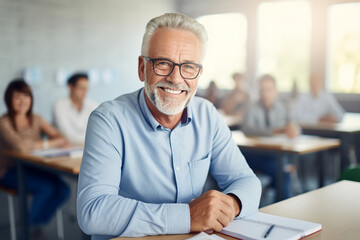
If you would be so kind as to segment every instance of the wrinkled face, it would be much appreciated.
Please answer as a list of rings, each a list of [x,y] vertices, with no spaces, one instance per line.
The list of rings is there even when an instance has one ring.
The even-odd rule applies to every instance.
[[[31,98],[28,94],[16,91],[14,91],[12,97],[12,107],[16,114],[26,114],[29,110],[31,106]]]
[[[166,115],[173,115],[181,113],[187,105],[196,91],[197,87],[198,79],[202,71],[196,79],[188,80],[184,79],[180,74],[179,67],[175,66],[172,73],[168,76],[161,76],[154,74],[152,62],[140,57],[139,60],[139,77],[142,82],[144,80],[146,96],[159,112]],[[157,29],[150,40],[149,45],[148,58],[161,58],[170,60],[176,63],[195,63],[200,64],[202,56],[202,46],[200,41],[196,36],[196,35],[188,31],[170,29],[166,28]]]
[[[85,98],[88,90],[88,79],[84,78],[82,78],[78,80],[74,86],[70,84],[69,86],[70,92],[71,97],[77,101],[81,101],[80,102],[84,101]]]
[[[276,99],[277,95],[277,90],[275,85],[273,81],[269,80],[265,80],[260,82],[260,99],[264,106],[268,108],[270,108],[274,103]]]

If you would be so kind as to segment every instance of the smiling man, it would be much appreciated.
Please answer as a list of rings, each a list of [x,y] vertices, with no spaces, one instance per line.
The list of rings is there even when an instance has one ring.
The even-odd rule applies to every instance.
[[[203,70],[201,63],[204,56],[207,37],[204,27],[196,21],[178,13],[169,13],[152,19],[147,25],[142,44],[142,56],[139,57],[138,70],[139,79],[144,82],[144,88],[132,93],[123,95],[112,101],[104,103],[91,114],[88,125],[83,159],[79,179],[77,208],[79,225],[85,233],[93,235],[93,239],[106,239],[117,236],[126,236],[130,237],[161,234],[177,234],[210,230],[219,231],[237,216],[245,216],[257,210],[261,192],[260,182],[249,167],[240,151],[233,141],[230,131],[210,102],[194,96],[196,91],[199,78]],[[223,192],[213,190],[202,193],[209,171],[213,176]]]

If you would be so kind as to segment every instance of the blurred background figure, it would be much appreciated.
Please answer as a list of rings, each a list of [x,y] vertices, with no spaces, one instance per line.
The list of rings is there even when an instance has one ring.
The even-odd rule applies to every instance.
[[[221,98],[219,96],[219,90],[214,81],[211,81],[209,84],[208,88],[206,90],[206,94],[205,92],[204,98],[208,100],[213,103],[216,108],[220,108],[221,106]]]
[[[259,80],[259,92],[260,98],[259,102],[252,104],[249,108],[245,119],[244,119],[242,131],[247,135],[254,136],[271,136],[277,134],[286,134],[286,137],[293,138],[299,135],[299,127],[288,119],[288,115],[284,104],[278,100],[278,93],[275,79],[270,75],[263,75]],[[262,153],[252,153],[250,154],[244,154],[250,167],[255,171],[271,176],[272,180],[270,186],[276,189],[276,185],[277,177],[276,173],[277,165],[277,161],[275,157]],[[290,185],[290,175],[287,171],[284,175],[284,197],[287,198],[291,196]]]
[[[278,99],[278,93],[275,79],[270,75],[263,75],[259,80],[259,90],[260,100],[256,103],[252,104],[249,108],[248,112],[244,121],[242,130],[245,134],[253,136],[270,136],[276,134],[286,134],[290,138],[296,137],[299,133],[299,129],[297,125],[293,123],[289,113],[288,115],[286,106]]]
[[[39,115],[33,114],[32,110],[33,104],[33,96],[30,88],[23,79],[16,79],[9,84],[5,92],[5,101],[7,109],[7,113],[0,118],[0,184],[7,188],[18,189],[18,182],[15,162],[14,162],[2,155],[3,150],[12,150],[20,152],[30,152],[36,149],[43,149],[55,147],[65,147],[69,145],[65,137],[56,129]],[[33,195],[33,199],[30,207],[29,222],[35,235],[39,234],[39,226],[49,223],[56,211],[65,201],[69,196],[69,188],[57,175],[37,169],[29,167],[25,167],[26,176],[25,180],[27,191]],[[46,140],[42,139],[42,133],[50,139]]]
[[[239,73],[234,73],[232,77],[234,81],[235,85],[234,88],[224,100],[222,106],[223,111],[227,115],[232,115],[243,116],[247,109],[249,102],[249,96],[247,92],[247,89],[245,79],[243,74]]]
[[[83,144],[85,140],[85,135],[87,124],[88,119],[91,113],[97,106],[97,104],[86,97],[88,90],[89,84],[88,75],[84,73],[76,73],[69,78],[67,83],[69,91],[69,96],[58,100],[55,104],[53,109],[54,123],[63,134],[68,138],[71,143],[76,144]]]
[[[333,123],[340,122],[344,115],[344,110],[332,94],[324,90],[324,80],[323,76],[315,73],[310,76],[309,82],[310,92],[299,96],[298,100],[294,107],[294,113],[296,120],[300,123],[308,123],[312,124],[324,122]]]

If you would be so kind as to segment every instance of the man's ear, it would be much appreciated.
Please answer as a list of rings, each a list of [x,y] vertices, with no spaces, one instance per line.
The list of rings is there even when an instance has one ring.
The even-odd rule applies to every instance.
[[[145,79],[145,62],[143,57],[141,56],[139,56],[138,61],[138,75],[141,82],[142,80],[142,83]]]
[[[69,84],[67,86],[70,93],[73,91],[73,85]]]
[[[202,75],[203,71],[203,66],[200,70],[199,76],[197,77],[200,77]]]

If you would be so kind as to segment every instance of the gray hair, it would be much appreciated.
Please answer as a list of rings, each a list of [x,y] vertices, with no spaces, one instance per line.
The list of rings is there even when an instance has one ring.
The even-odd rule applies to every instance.
[[[179,13],[166,13],[162,15],[154,18],[149,21],[146,27],[146,30],[143,37],[142,47],[141,52],[142,56],[147,56],[149,48],[149,42],[152,36],[156,30],[160,28],[165,27],[172,29],[176,29],[189,31],[195,34],[198,38],[202,44],[203,49],[202,58],[205,54],[206,45],[207,41],[207,33],[204,26],[195,20],[183,14]]]

